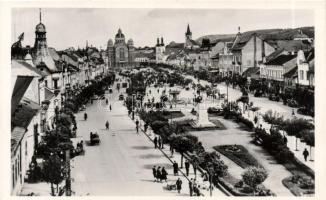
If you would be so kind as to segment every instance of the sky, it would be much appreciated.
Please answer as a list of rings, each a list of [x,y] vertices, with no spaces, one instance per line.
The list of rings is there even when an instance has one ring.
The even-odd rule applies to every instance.
[[[305,26],[314,26],[314,14],[312,10],[295,10],[283,9],[273,10],[217,9],[144,9],[135,8],[133,9],[105,8],[42,8],[42,23],[46,26],[48,46],[61,50],[71,47],[76,47],[84,48],[87,40],[89,44],[105,50],[107,42],[110,38],[114,41],[115,35],[120,27],[127,40],[132,38],[136,47],[151,46],[156,45],[156,38],[163,36],[165,44],[167,44],[172,41],[179,42],[184,42],[184,36],[188,22],[194,39],[204,35],[213,34],[236,34],[240,25],[242,32],[258,29],[275,28],[295,28]],[[12,8],[12,43],[16,41],[19,35],[24,31],[25,35],[23,45],[34,45],[35,35],[35,27],[39,22],[39,8]]]

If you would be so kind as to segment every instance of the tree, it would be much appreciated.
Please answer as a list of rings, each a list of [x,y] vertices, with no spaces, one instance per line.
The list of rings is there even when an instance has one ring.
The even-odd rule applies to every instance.
[[[302,133],[305,143],[310,146],[310,161],[312,161],[313,160],[311,152],[311,147],[314,146],[315,146],[315,135],[313,131],[308,131],[306,130]]]
[[[297,146],[297,140],[302,137],[302,132],[305,130],[312,130],[314,127],[314,125],[312,124],[307,120],[300,118],[292,118],[294,119],[289,119],[284,122],[283,128],[287,133],[287,134],[291,136],[295,136],[296,138],[296,151],[298,151]]]
[[[248,167],[244,173],[242,174],[242,178],[243,182],[249,186],[253,191],[253,192],[255,196],[255,193],[256,189],[259,184],[263,183],[268,176],[268,174],[265,169],[261,168],[253,167]]]
[[[183,161],[184,153],[189,152],[187,151],[192,152],[195,145],[194,140],[188,138],[187,134],[183,134],[185,135],[178,135],[171,137],[171,144],[173,148],[181,154],[181,163],[180,168],[184,167],[183,166]]]
[[[46,182],[51,183],[51,195],[54,196],[54,189],[53,184],[55,184],[57,185],[62,182],[64,178],[63,176],[64,172],[63,167],[63,163],[57,154],[52,154],[49,158],[44,161],[43,172],[43,178]]]

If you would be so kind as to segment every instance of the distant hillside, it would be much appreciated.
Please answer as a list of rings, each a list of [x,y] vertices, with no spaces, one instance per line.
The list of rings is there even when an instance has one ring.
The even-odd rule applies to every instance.
[[[255,30],[244,32],[243,31],[242,35],[246,35],[256,33],[262,37],[267,40],[292,40],[294,35],[298,34],[301,29],[302,33],[312,38],[314,38],[314,27],[298,27],[300,28],[290,29],[292,28],[286,29],[265,29]],[[195,40],[200,43],[201,43],[203,38],[209,38],[212,43],[216,41],[217,40],[230,39],[234,38],[236,34],[218,34],[214,35],[208,35],[202,36]]]
[[[208,38],[211,42],[211,43],[216,41],[219,40],[224,39],[222,40],[226,39],[230,39],[234,38],[236,34],[218,34],[214,35],[208,35],[202,36],[195,40],[197,41],[197,42],[201,44],[202,40],[202,39],[206,38],[204,39]]]

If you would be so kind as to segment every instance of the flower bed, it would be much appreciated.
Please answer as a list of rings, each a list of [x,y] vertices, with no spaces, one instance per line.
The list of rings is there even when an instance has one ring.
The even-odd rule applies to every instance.
[[[287,187],[295,196],[313,196],[315,187],[314,180],[309,177],[302,175],[297,174],[292,176],[291,176],[282,180],[283,185]]]
[[[217,146],[213,147],[214,149],[230,159],[241,167],[244,168],[246,168],[250,166],[262,167],[254,157],[250,154],[249,153],[246,148],[241,145],[220,145],[222,146]]]

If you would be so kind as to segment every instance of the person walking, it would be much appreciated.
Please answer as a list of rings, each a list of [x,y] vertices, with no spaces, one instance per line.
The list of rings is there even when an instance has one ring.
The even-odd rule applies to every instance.
[[[139,133],[139,127],[140,126],[136,125],[136,132]]]
[[[105,124],[107,130],[109,130],[109,122],[107,120]]]
[[[193,196],[193,180],[191,177],[191,179],[188,184],[189,184],[189,192],[190,196]]]
[[[153,166],[152,171],[154,178],[154,182],[158,181],[157,180],[157,173],[156,166]]]
[[[308,155],[309,157],[309,153],[306,148],[305,148],[303,152],[303,155],[306,162],[307,160]]]
[[[177,165],[176,161],[174,161],[173,166],[174,176],[177,176],[178,174],[178,163]]]
[[[146,134],[148,127],[148,123],[145,123],[144,126],[144,131]]]
[[[111,103],[109,107],[110,111],[112,111],[112,108]]]
[[[186,171],[186,175],[189,176],[189,170],[190,164],[188,160],[186,160],[185,165]]]
[[[167,182],[167,176],[168,174],[164,167],[162,167],[161,176],[162,180],[166,180],[164,181]]]
[[[154,139],[154,144],[155,150],[157,147],[158,140],[156,136]]]
[[[106,97],[105,103],[106,101],[106,105],[108,105],[108,99]]]
[[[159,135],[158,142],[158,148],[162,148],[161,147],[162,140],[160,136]]]
[[[156,174],[157,179],[160,183],[162,180],[162,176],[161,169],[160,165],[157,169]]]
[[[180,178],[178,178],[177,182],[176,180],[176,184],[178,192],[179,194],[180,192],[180,191],[182,188],[182,182]]]
[[[88,116],[86,112],[84,114],[84,120],[86,121]]]

